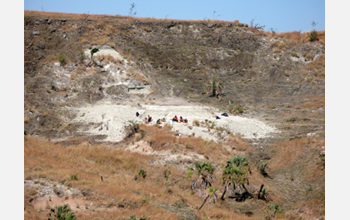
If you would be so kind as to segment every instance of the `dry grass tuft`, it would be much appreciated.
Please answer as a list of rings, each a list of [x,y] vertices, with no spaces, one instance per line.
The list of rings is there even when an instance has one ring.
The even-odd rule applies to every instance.
[[[133,78],[142,82],[146,84],[149,84],[149,80],[144,77],[141,73],[130,67],[130,68],[127,69],[127,75],[133,77]]]
[[[242,137],[241,135],[237,135],[229,139],[226,143],[228,145],[232,148],[230,149],[241,151],[250,152],[252,149],[253,148],[249,145],[247,143]]]
[[[306,65],[302,68],[302,73],[303,71],[304,75],[308,75],[311,78],[315,80],[320,81],[324,80],[325,76],[325,55],[320,55],[319,57]]]
[[[306,100],[303,107],[305,108],[312,109],[317,109],[323,107],[324,109],[325,105],[325,96],[312,96]]]

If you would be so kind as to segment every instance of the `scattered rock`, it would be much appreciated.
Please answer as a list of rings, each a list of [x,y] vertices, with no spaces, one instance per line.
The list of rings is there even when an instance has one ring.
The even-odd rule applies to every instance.
[[[33,31],[32,34],[35,35],[40,35],[40,32],[38,31]]]
[[[216,25],[216,23],[208,23],[207,27],[208,26],[210,28],[217,26]]]

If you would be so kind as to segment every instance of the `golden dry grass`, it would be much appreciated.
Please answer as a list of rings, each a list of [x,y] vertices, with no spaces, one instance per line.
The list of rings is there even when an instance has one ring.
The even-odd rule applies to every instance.
[[[129,218],[132,214],[138,217],[145,216],[152,219],[178,219],[177,215],[162,208],[157,207],[157,204],[163,204],[174,205],[180,198],[190,206],[195,214],[202,217],[207,217],[219,219],[227,219],[233,216],[239,217],[239,214],[233,214],[229,207],[219,203],[215,204],[206,204],[205,208],[199,211],[195,209],[203,202],[203,198],[193,195],[188,187],[192,181],[186,178],[185,171],[172,166],[152,167],[148,164],[149,157],[147,156],[116,149],[107,149],[105,144],[96,145],[82,144],[74,146],[65,146],[48,141],[36,139],[32,137],[26,137],[24,149],[24,169],[25,179],[45,178],[53,181],[57,181],[78,189],[83,190],[89,189],[94,192],[93,196],[87,198],[95,204],[103,207],[109,204],[116,204],[126,202],[131,202],[138,204],[139,208],[133,209],[115,209],[109,211],[81,212],[76,213],[79,219],[103,218]],[[24,199],[26,219],[44,219],[46,212],[38,213],[28,201],[36,193],[32,190],[26,190]],[[166,168],[171,171],[167,189],[165,192],[163,172]],[[134,178],[140,169],[144,169],[147,173],[147,177],[143,179],[139,177],[135,182]],[[75,174],[79,177],[79,181],[73,181],[69,178],[71,174]],[[100,176],[104,176],[104,181],[100,181]],[[147,199],[147,203],[142,203],[142,199]]]
[[[292,195],[294,195],[294,199],[299,199],[303,197],[302,201],[310,205],[313,204],[312,208],[322,212],[322,208],[319,208],[320,204],[324,204],[325,199],[324,195],[325,185],[325,173],[319,155],[321,148],[325,143],[323,139],[299,138],[277,143],[272,146],[272,152],[274,152],[271,159],[268,164],[271,173],[276,176],[285,176],[284,179],[279,179],[280,184],[278,185],[274,184],[276,199],[283,203],[290,200]],[[299,207],[300,204],[293,204],[293,207]]]
[[[146,140],[154,150],[172,150],[172,152],[176,152],[180,151],[184,153],[191,153],[195,152],[199,154],[203,155],[211,160],[225,163],[229,155],[228,151],[219,144],[212,141],[208,141],[201,139],[203,138],[180,136],[182,137],[176,137],[174,132],[172,132],[170,126],[165,126],[161,128],[157,126],[151,126],[141,125],[141,129],[146,131],[145,141]],[[243,141],[241,140],[240,144],[237,144],[237,147],[243,149]]]

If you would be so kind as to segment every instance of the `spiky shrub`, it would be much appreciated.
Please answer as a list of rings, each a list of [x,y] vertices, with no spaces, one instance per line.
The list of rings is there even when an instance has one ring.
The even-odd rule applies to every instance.
[[[62,206],[56,206],[56,208],[49,213],[49,220],[78,220],[75,215],[70,208],[71,207],[67,204],[66,204]]]
[[[62,54],[61,52],[58,57],[58,59],[61,64],[62,65],[66,64],[66,59]]]
[[[279,204],[274,204],[272,205],[268,205],[268,209],[272,211],[272,215],[273,217],[277,214],[275,213],[279,213],[283,212],[283,210],[280,206]]]
[[[171,171],[166,169],[163,173],[165,179],[168,180],[171,173]]]
[[[71,180],[79,180],[78,176],[76,175],[78,174],[73,174],[70,176]]]
[[[129,120],[128,122],[129,124],[125,126],[125,131],[127,136],[129,137],[133,135],[139,131],[140,127],[140,126],[139,122],[138,122],[134,120]],[[145,134],[145,132],[143,135],[144,138]]]
[[[223,82],[219,81],[218,81],[215,79],[207,82],[206,83],[206,91],[209,91],[205,93],[210,96],[208,97],[214,97],[218,98],[222,95],[222,91],[224,87]]]
[[[147,172],[141,169],[138,174],[140,176],[144,179],[146,178],[147,174]]]
[[[130,218],[132,220],[147,220],[147,218],[146,217],[142,217],[138,218],[134,215],[131,215]]]
[[[237,105],[236,107],[235,105],[234,112],[238,114],[242,114],[243,112],[243,107],[241,105]]]
[[[265,177],[269,176],[268,175],[266,171],[267,164],[264,162],[259,166],[260,173]]]
[[[311,40],[311,42],[316,40],[318,35],[317,31],[312,31],[308,33],[307,32],[310,42]]]
[[[266,196],[268,193],[268,189],[266,188],[265,187],[262,191],[262,197],[266,197]]]
[[[171,173],[171,171],[167,169],[165,171],[164,169],[163,175],[165,179],[164,185],[165,187],[165,191],[166,189],[166,184],[168,180]]]

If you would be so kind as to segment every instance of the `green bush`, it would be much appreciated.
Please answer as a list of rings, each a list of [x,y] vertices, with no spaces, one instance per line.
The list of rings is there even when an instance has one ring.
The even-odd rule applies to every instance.
[[[142,177],[144,180],[146,178],[147,174],[147,172],[143,170],[140,170],[138,175]]]
[[[143,130],[142,132],[141,130],[141,137],[144,138],[146,134],[147,133]]]
[[[78,176],[76,175],[78,174],[73,174],[70,176],[71,180],[79,180]]]
[[[274,217],[276,213],[280,213],[284,211],[279,205],[280,204],[272,204],[274,205],[269,205],[268,207],[272,212],[272,213]]]
[[[130,218],[132,220],[147,220],[147,218],[146,217],[142,217],[138,218],[134,215],[131,215]]]
[[[30,16],[26,16],[25,15],[24,20],[25,25],[28,25],[29,24],[31,19]]]
[[[62,206],[56,206],[56,209],[52,209],[48,219],[51,220],[78,220],[75,215],[70,208],[71,207],[67,204],[66,204]]]
[[[243,112],[243,107],[240,105],[236,106],[235,105],[234,111],[237,113],[242,114]]]
[[[317,40],[318,33],[316,32],[318,31],[313,30],[315,31],[312,31],[308,33],[307,32],[310,41],[312,42],[313,41]]]
[[[318,33],[316,33],[318,32],[314,30],[312,31],[308,33],[307,32],[310,41],[314,41],[317,40]],[[314,27],[316,26],[316,22],[314,21],[313,20],[311,25]]]
[[[60,53],[58,57],[60,63],[63,65],[66,63],[66,58]]]
[[[264,175],[264,176],[267,175],[265,168],[266,170],[267,165],[264,161],[261,166],[260,164],[259,170],[260,168],[260,173]]]

